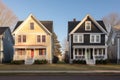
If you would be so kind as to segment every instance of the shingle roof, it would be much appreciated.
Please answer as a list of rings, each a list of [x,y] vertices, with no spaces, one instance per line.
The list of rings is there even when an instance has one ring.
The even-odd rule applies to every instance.
[[[103,21],[101,20],[96,21],[102,26],[105,31],[107,31],[107,30]]]
[[[5,30],[9,28],[10,27],[0,27],[0,35],[2,35],[5,31]]]
[[[77,25],[78,24],[82,21],[68,21],[68,35]],[[101,25],[104,30],[107,31],[103,21],[101,20],[96,21]]]
[[[52,33],[53,33],[53,21],[40,21],[48,30],[49,31]],[[23,22],[24,21],[18,21],[13,31],[15,31]]]

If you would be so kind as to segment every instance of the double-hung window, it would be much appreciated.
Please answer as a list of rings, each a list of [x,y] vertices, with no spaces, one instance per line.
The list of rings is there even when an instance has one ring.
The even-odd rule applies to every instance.
[[[73,37],[73,42],[76,43],[83,43],[84,39],[83,41],[83,35],[81,34],[74,34]]]
[[[26,42],[26,35],[18,35],[18,43],[25,42]]]
[[[91,29],[91,21],[86,21],[85,24],[85,31],[90,31]]]
[[[38,43],[41,42],[41,36],[39,35],[37,35],[37,41]]]
[[[90,43],[100,43],[101,39],[101,36],[99,35],[95,35],[91,34],[90,37]]]
[[[34,23],[32,21],[30,24],[30,30],[34,30]]]

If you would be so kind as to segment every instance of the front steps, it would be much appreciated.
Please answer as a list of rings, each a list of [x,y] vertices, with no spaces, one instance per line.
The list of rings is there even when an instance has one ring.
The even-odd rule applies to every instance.
[[[86,64],[90,65],[94,65],[95,63],[95,61],[93,60],[86,60]]]
[[[25,62],[26,65],[30,65],[34,63],[34,60],[32,59],[26,59]]]

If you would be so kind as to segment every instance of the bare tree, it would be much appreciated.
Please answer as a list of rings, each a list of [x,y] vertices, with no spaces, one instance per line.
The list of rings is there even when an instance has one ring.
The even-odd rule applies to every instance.
[[[68,47],[69,49],[67,38],[64,38],[63,42],[62,43],[62,50],[64,54],[67,50],[68,52]]]
[[[14,13],[0,0],[0,26],[3,27],[1,26],[5,27],[3,26],[9,26],[12,30],[13,28],[13,27],[17,21],[18,19]]]
[[[103,17],[103,20],[105,24],[108,31],[108,33],[111,29],[111,27],[114,28],[116,28],[116,26],[120,25],[120,15],[116,13],[111,13],[108,15]]]

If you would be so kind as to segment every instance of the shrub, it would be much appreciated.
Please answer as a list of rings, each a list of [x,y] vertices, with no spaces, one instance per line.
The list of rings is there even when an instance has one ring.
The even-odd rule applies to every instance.
[[[73,63],[76,64],[86,64],[86,61],[84,60],[73,60]]]
[[[96,60],[96,64],[107,64],[108,62],[107,58],[106,60]]]
[[[57,63],[59,60],[60,59],[56,56],[53,56],[53,63]]]
[[[11,64],[18,64],[16,65],[24,64],[24,60],[14,60],[16,61],[11,61]]]
[[[66,53],[68,52],[66,52],[64,60],[65,63],[69,63],[69,55]]]
[[[46,60],[35,60],[34,64],[47,64],[49,62]]]

